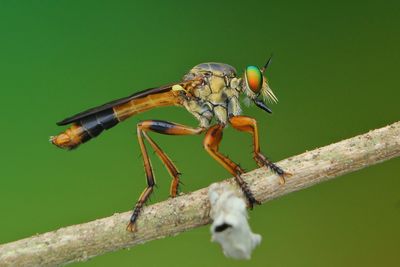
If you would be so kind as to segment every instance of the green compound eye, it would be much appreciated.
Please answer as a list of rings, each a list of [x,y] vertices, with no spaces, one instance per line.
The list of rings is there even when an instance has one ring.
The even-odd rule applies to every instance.
[[[248,66],[245,72],[247,83],[249,87],[254,93],[258,93],[260,90],[262,86],[263,82],[263,77],[261,72],[259,68],[255,66]]]

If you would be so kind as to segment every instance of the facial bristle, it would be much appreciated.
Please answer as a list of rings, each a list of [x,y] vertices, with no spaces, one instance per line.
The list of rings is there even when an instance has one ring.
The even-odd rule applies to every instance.
[[[275,95],[271,89],[269,87],[267,90],[267,93],[272,102],[273,102],[277,103],[278,101],[277,97]]]
[[[265,90],[263,88],[262,92],[263,98],[267,101],[271,103],[276,103],[278,102],[278,98],[275,95],[272,90],[268,85]]]

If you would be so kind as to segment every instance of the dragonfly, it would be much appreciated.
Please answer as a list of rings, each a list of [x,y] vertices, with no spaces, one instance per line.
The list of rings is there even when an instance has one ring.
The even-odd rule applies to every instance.
[[[90,140],[136,114],[155,108],[169,106],[183,107],[197,119],[199,124],[196,128],[173,122],[161,120],[146,120],[138,122],[136,129],[139,146],[142,154],[147,185],[134,206],[132,215],[126,229],[133,232],[137,229],[136,223],[142,209],[154,189],[156,182],[148,152],[148,145],[154,151],[166,168],[172,178],[170,189],[170,196],[175,197],[179,195],[180,178],[181,174],[170,158],[150,136],[148,132],[153,132],[166,135],[199,135],[205,133],[203,144],[205,150],[232,175],[247,199],[250,209],[256,204],[260,204],[242,177],[244,170],[236,163],[218,150],[222,139],[224,128],[228,125],[239,131],[251,134],[253,146],[253,157],[258,166],[268,168],[279,176],[280,185],[285,183],[285,177],[291,175],[272,162],[261,152],[257,122],[254,118],[243,115],[239,97],[244,96],[244,100],[271,114],[272,112],[266,102],[277,103],[277,98],[270,87],[265,73],[271,62],[271,56],[263,67],[247,66],[244,70],[242,75],[238,76],[236,69],[230,65],[223,63],[209,62],[196,65],[178,82],[137,92],[127,97],[121,98],[82,112],[58,122],[58,126],[71,125],[65,131],[55,136],[50,137],[50,142],[60,148],[71,150]]]

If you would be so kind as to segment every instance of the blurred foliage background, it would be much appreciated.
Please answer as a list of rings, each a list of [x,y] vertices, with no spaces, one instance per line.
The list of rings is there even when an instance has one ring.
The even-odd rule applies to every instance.
[[[186,110],[173,107],[153,110],[133,118],[70,153],[48,144],[48,137],[66,129],[55,126],[55,122],[83,110],[143,89],[177,81],[193,66],[202,62],[213,61],[231,64],[241,71],[248,64],[262,65],[270,54],[274,53],[273,63],[268,73],[271,86],[280,100],[272,116],[254,107],[244,108],[244,113],[258,119],[263,152],[275,161],[380,127],[399,120],[400,2],[396,1],[168,1],[18,1],[2,0],[0,4],[0,85],[1,113],[0,244],[62,227],[88,221],[131,209],[146,183],[135,132],[136,121],[147,119],[168,120],[195,126],[196,122]],[[151,242],[131,249],[107,254],[76,266],[304,266],[397,266],[399,261],[400,219],[400,159],[395,159],[272,201],[250,212],[251,224],[255,232],[262,234],[263,242],[256,250],[251,261],[234,261],[225,258],[217,245],[210,243],[209,228],[205,227],[173,237]],[[155,138],[183,172],[184,192],[190,192],[231,176],[202,150],[202,136],[173,137],[152,134]],[[220,149],[249,170],[256,167],[251,157],[251,137],[228,128]],[[170,178],[154,154],[152,158],[159,185],[151,201],[156,202],[167,198]]]

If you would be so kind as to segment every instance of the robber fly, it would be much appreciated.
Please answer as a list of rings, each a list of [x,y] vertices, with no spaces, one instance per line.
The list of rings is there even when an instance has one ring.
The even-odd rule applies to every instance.
[[[143,157],[147,186],[140,196],[135,206],[129,223],[127,227],[128,231],[136,231],[135,223],[143,206],[151,194],[155,185],[155,180],[145,143],[146,140],[165,166],[172,178],[170,189],[170,196],[177,197],[180,178],[180,173],[171,160],[148,134],[149,131],[169,135],[198,135],[205,132],[205,137],[203,143],[204,149],[217,161],[232,174],[249,202],[250,207],[260,203],[255,198],[246,183],[241,176],[245,171],[226,156],[219,152],[219,146],[225,126],[229,123],[234,129],[252,134],[254,149],[254,159],[259,166],[266,166],[279,175],[281,184],[285,183],[285,176],[290,175],[269,160],[261,153],[256,120],[250,117],[241,115],[239,96],[243,94],[258,107],[269,113],[273,112],[264,101],[277,102],[277,98],[269,86],[264,74],[271,61],[271,57],[261,69],[255,66],[247,66],[242,77],[238,77],[235,68],[227,64],[219,63],[204,63],[194,66],[179,82],[138,92],[131,95],[82,112],[58,122],[57,126],[72,124],[66,131],[49,139],[53,144],[63,149],[73,149],[95,137],[130,117],[153,108],[173,105],[183,107],[199,121],[199,126],[195,128],[171,122],[159,120],[147,120],[137,123],[137,135],[139,144]]]

